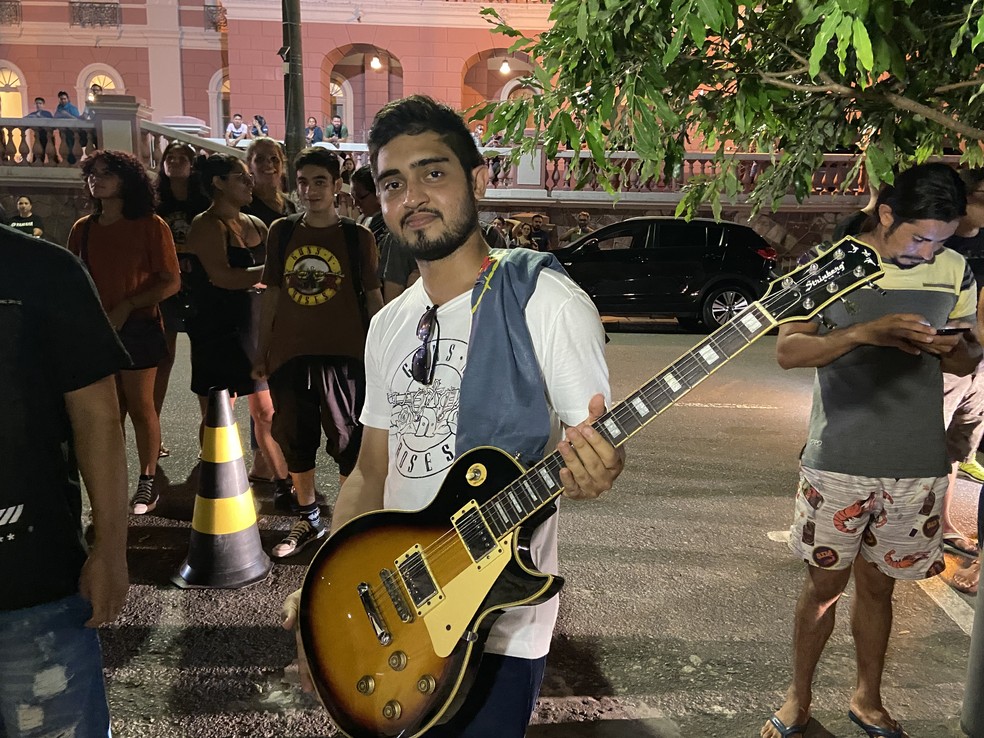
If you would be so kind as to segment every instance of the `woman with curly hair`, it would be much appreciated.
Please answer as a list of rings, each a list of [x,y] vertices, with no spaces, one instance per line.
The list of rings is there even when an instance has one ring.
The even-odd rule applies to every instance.
[[[156,187],[158,197],[157,214],[168,224],[180,259],[192,220],[209,206],[209,201],[202,191],[197,173],[191,168],[198,153],[191,144],[173,140],[164,150],[161,158],[162,166],[157,178]],[[168,352],[157,367],[154,391],[154,401],[157,414],[161,415],[175,357],[177,333],[188,331],[185,322],[188,317],[189,304],[187,295],[179,293],[160,303]],[[162,441],[159,456],[164,457],[171,454]]]
[[[260,281],[263,269],[267,228],[259,218],[240,211],[253,197],[253,178],[242,161],[231,155],[215,154],[210,157],[199,156],[194,167],[200,172],[204,191],[213,199],[210,207],[193,221],[186,244],[187,251],[197,256],[210,282],[195,295],[200,312],[190,329],[192,368],[192,390],[200,396],[203,412],[210,387],[226,387],[233,398],[246,394],[258,444],[271,466],[279,491],[289,492],[287,466],[279,446],[270,434],[274,410],[267,382],[252,378],[252,367],[258,350],[260,306]]]
[[[144,514],[154,509],[159,498],[153,484],[160,445],[160,423],[154,404],[154,385],[158,365],[167,351],[158,303],[177,292],[180,282],[178,265],[172,235],[165,221],[154,213],[156,199],[153,186],[143,166],[137,158],[125,152],[106,150],[97,152],[81,164],[93,212],[75,223],[69,237],[68,248],[82,259],[88,268],[110,321],[130,355],[132,367],[117,374],[117,386],[122,422],[129,415],[134,428],[141,475],[131,502],[133,514]]]

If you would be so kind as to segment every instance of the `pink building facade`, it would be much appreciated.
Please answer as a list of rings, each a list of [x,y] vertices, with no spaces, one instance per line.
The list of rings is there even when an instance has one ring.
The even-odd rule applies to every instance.
[[[105,93],[131,94],[147,104],[153,121],[167,122],[180,116],[201,120],[212,136],[221,136],[231,114],[240,112],[249,123],[256,114],[266,117],[272,136],[284,136],[283,63],[277,52],[282,45],[281,3],[274,0],[141,0],[49,3],[44,0],[0,0],[0,118],[18,118],[34,110],[33,98],[43,97],[50,112],[57,106],[57,93],[64,89],[81,111],[92,82],[101,84]],[[301,0],[305,110],[322,125],[340,114],[353,142],[363,142],[373,116],[387,101],[415,93],[428,94],[462,111],[480,102],[526,93],[519,79],[530,69],[523,56],[506,52],[506,39],[495,36],[479,9],[496,5],[512,25],[534,32],[547,27],[550,5],[542,2],[487,2],[443,0],[339,0],[326,4]]]

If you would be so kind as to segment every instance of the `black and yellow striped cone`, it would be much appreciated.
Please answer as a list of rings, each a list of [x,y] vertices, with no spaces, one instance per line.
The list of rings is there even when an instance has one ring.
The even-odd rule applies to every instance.
[[[264,580],[273,564],[262,548],[257,523],[253,497],[243,460],[242,449],[227,390],[212,389],[209,394],[201,456],[199,489],[195,501],[189,554],[172,581],[180,587],[219,588],[239,588]]]

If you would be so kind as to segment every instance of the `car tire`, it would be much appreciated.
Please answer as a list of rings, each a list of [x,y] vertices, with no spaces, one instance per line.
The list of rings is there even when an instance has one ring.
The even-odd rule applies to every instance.
[[[730,285],[714,287],[708,292],[703,301],[701,307],[702,320],[707,329],[714,331],[732,319],[751,304],[753,298],[750,292],[744,287]]]

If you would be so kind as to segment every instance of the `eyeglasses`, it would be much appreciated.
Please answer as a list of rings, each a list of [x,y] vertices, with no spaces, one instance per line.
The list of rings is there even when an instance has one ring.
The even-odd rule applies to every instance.
[[[428,307],[417,325],[417,338],[423,342],[413,355],[411,369],[411,376],[418,384],[427,385],[432,384],[436,365],[436,357],[440,331],[437,316],[438,305]],[[434,333],[433,352],[429,345],[432,333]]]

